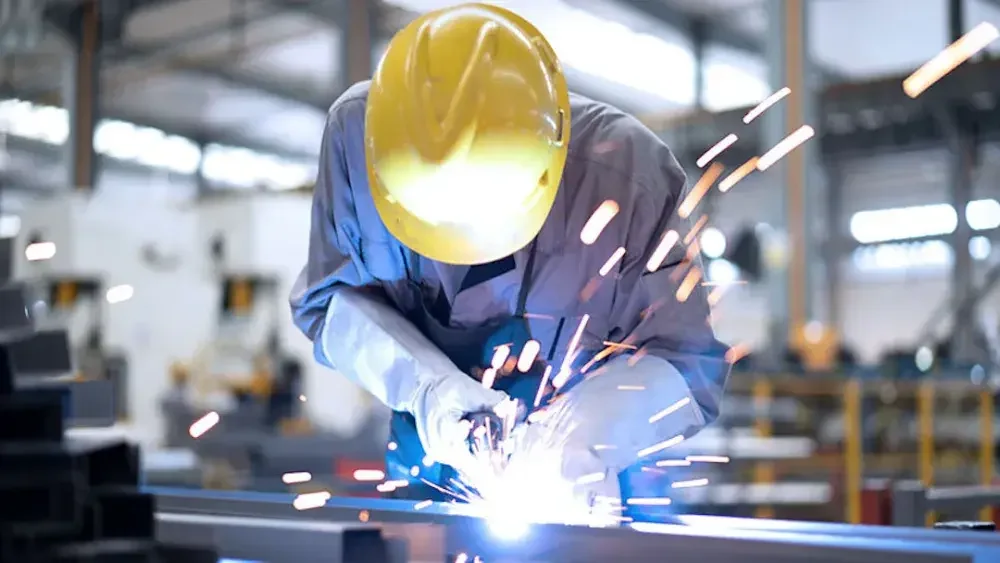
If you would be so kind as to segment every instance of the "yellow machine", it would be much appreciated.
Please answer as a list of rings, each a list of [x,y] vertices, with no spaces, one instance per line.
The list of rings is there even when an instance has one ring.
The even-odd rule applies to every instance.
[[[789,339],[789,347],[800,359],[804,368],[808,371],[830,371],[837,365],[840,346],[839,335],[831,328],[817,322],[810,322],[791,331]]]

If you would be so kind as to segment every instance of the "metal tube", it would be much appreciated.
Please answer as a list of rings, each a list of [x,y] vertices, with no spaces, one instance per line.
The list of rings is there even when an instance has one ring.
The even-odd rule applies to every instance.
[[[979,392],[980,436],[979,466],[980,474],[980,484],[985,487],[993,484],[995,468],[994,416],[994,397],[992,391],[983,390]],[[983,507],[980,512],[980,519],[984,521],[994,521],[992,507]]]
[[[860,524],[862,520],[861,500],[862,488],[863,460],[861,401],[861,385],[858,379],[852,377],[844,388],[843,407],[843,414],[845,422],[845,441],[844,446],[846,517],[847,522],[853,524]]]

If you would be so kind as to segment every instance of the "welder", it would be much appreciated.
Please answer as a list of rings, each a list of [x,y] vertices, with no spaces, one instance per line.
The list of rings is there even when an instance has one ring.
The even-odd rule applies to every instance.
[[[612,107],[568,92],[566,77],[551,46],[536,28],[515,13],[489,5],[468,4],[423,14],[393,37],[371,80],[351,86],[333,105],[327,117],[313,202],[308,260],[290,296],[294,321],[314,343],[316,359],[361,385],[394,411],[387,451],[388,479],[409,479],[414,498],[439,498],[421,483],[443,486],[476,463],[468,448],[468,415],[492,410],[511,396],[524,405],[546,407],[546,417],[521,425],[523,443],[545,444],[545,461],[531,471],[565,484],[582,507],[599,497],[657,493],[633,490],[642,465],[652,465],[658,454],[640,455],[643,450],[676,436],[690,436],[716,418],[729,368],[709,323],[705,290],[700,285],[678,298],[685,272],[701,264],[683,245],[691,224],[677,212],[685,193],[685,174],[667,146],[635,118]],[[580,235],[596,209],[605,203],[617,211],[597,237]],[[664,256],[652,256],[670,234],[679,240]],[[567,365],[574,377],[554,381]],[[676,411],[650,422],[672,404]],[[663,494],[663,480],[651,484]]]

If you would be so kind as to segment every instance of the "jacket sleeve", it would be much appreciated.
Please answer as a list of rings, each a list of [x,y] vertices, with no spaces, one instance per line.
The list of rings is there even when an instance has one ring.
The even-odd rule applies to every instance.
[[[364,287],[376,282],[363,265],[360,254],[357,235],[359,228],[354,203],[354,195],[347,167],[342,121],[347,113],[342,105],[331,109],[323,135],[318,173],[312,201],[310,236],[307,261],[294,284],[290,297],[290,304],[293,322],[314,344],[314,357],[323,364],[333,368],[322,349],[321,334],[332,295],[341,287]]]
[[[670,150],[650,133],[644,158],[637,160],[633,175],[637,196],[626,239],[626,252],[616,284],[612,320],[615,335],[622,341],[638,347],[637,353],[668,361],[688,383],[694,399],[701,408],[706,424],[717,417],[724,387],[730,368],[725,359],[727,347],[717,340],[711,325],[701,259],[696,246],[689,253],[685,239],[691,231],[691,221],[678,215],[678,206],[685,196],[685,174]],[[650,258],[670,230],[676,233],[677,241],[660,265],[652,272],[647,267]]]

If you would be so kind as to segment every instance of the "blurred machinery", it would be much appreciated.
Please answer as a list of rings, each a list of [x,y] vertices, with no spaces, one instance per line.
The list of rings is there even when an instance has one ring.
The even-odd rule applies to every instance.
[[[300,416],[302,367],[297,359],[282,349],[278,330],[280,297],[277,293],[274,278],[264,275],[242,274],[220,274],[221,300],[218,312],[215,338],[199,350],[189,362],[176,364],[171,367],[172,392],[165,403],[169,420],[167,446],[174,446],[183,441],[192,420],[192,412],[207,409],[242,414],[253,412],[260,419],[255,426],[289,433],[310,431],[308,422]]]
[[[253,488],[259,490],[286,490],[281,476],[290,472],[308,472],[313,476],[310,487],[321,483],[337,491],[357,485],[349,478],[356,468],[380,468],[386,432],[372,419],[355,436],[343,437],[314,426],[305,412],[306,397],[303,387],[304,367],[296,355],[283,346],[281,337],[285,303],[279,274],[229,269],[232,262],[226,237],[216,232],[207,240],[211,269],[220,290],[214,337],[188,361],[175,363],[170,370],[172,388],[160,403],[166,420],[166,447],[191,449],[200,460],[202,485],[208,488]],[[194,430],[204,420],[216,420],[207,432]]]

